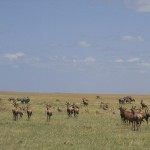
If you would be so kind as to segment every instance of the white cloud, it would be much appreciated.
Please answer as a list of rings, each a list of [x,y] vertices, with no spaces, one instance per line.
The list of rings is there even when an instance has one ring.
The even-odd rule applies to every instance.
[[[91,64],[96,62],[96,59],[92,57],[87,57],[82,59],[76,58],[75,58],[72,60],[74,64],[75,63],[82,63]]]
[[[92,57],[88,57],[84,59],[84,62],[87,63],[87,64],[96,62],[96,59]]]
[[[144,67],[150,67],[150,63],[146,62],[143,62],[140,64]]]
[[[84,41],[81,41],[78,43],[80,47],[82,47],[87,48],[91,46],[88,42]]]
[[[118,59],[114,62],[121,63],[125,62],[124,61],[123,59]]]
[[[80,60],[75,58],[71,61],[73,61],[73,63],[77,63],[82,61]]]
[[[140,60],[140,58],[134,57],[133,58],[127,59],[126,60],[120,59],[115,60],[115,62],[120,63],[126,63],[124,62],[128,63],[126,62],[130,63],[139,62]]]
[[[52,61],[56,61],[58,58],[58,56],[51,56],[48,58]]]
[[[141,36],[137,36],[125,35],[127,36],[123,36],[122,39],[124,41],[140,41],[140,42],[144,41],[144,38]]]
[[[128,69],[126,68],[131,69],[131,68],[137,71],[144,72],[150,71],[150,62],[148,62],[145,60],[141,58],[135,57],[128,59],[119,59],[115,60],[116,63],[120,63],[122,68],[125,67],[126,69]]]
[[[19,58],[24,56],[26,55],[22,52],[18,52],[16,53],[8,53],[4,54],[4,58],[5,58],[10,61],[18,60]]]
[[[143,13],[144,12],[150,12],[150,0],[124,0],[128,7],[130,7],[136,11],[137,12]]]
[[[141,59],[137,58],[131,58],[126,61],[132,63],[134,62],[137,62]]]

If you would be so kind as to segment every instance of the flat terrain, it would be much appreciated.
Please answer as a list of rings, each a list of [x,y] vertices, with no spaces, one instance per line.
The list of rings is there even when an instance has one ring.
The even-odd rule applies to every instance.
[[[119,106],[118,99],[128,95],[95,94],[76,94],[54,93],[29,93],[1,92],[0,95],[1,100],[0,101],[0,150],[127,150],[149,150],[150,146],[150,124],[148,127],[144,121],[138,131],[132,131],[131,126],[127,126],[121,123],[120,116],[118,108]],[[13,120],[12,109],[13,107],[12,102],[8,101],[8,97],[13,97],[17,98],[29,96],[31,100],[30,103],[33,113],[31,120],[27,120],[27,115],[25,111],[23,117],[24,118],[20,118],[16,121]],[[150,107],[150,95],[131,95],[135,100],[135,102],[131,104],[125,104],[123,105],[129,109],[133,106],[140,107],[140,103],[141,99]],[[71,104],[76,103],[80,108],[80,112],[78,117],[68,117],[66,111],[66,105],[65,105],[68,100]],[[51,104],[53,113],[50,122],[47,122],[46,117],[46,109],[45,104]],[[82,98],[84,97],[88,99],[89,105],[85,108],[82,103]],[[108,103],[108,110],[103,110],[100,106],[101,102]],[[61,112],[57,111],[58,107],[63,111]],[[96,99],[96,95],[100,96],[100,99]]]

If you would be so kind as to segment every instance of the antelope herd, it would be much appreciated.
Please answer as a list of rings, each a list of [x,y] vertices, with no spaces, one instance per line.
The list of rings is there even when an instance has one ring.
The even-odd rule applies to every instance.
[[[75,117],[79,114],[79,106],[78,106],[74,104],[71,105],[69,102],[66,102],[67,109],[67,113],[70,118],[72,115]]]
[[[17,98],[11,97],[7,100],[15,102],[17,101],[22,103],[23,105],[24,103],[27,104],[30,102],[30,98],[29,97]]]
[[[27,112],[28,120],[31,118],[32,112],[31,108],[30,108],[28,104],[26,107],[21,107],[18,105],[20,104],[14,101],[13,104],[12,112],[13,116],[13,118],[16,122],[18,120],[18,116],[20,116],[21,119],[23,115],[23,111],[26,111]]]
[[[125,96],[127,97],[119,98],[118,100],[119,104],[119,108],[118,108],[120,112],[121,121],[124,125],[129,126],[131,125],[131,128],[134,130],[138,130],[140,127],[142,123],[146,121],[148,127],[148,122],[150,115],[148,105],[146,105],[142,99],[140,102],[140,107],[138,108],[132,104],[134,102],[135,105],[135,99],[134,99],[130,96]],[[30,103],[30,99],[29,97],[19,98],[15,98],[11,97],[8,99],[11,103],[12,101],[13,106],[12,110],[13,120],[16,121],[20,118],[22,118],[25,113],[27,114],[27,120],[30,120],[33,113],[32,110]],[[77,117],[79,114],[79,109],[83,107],[84,108],[84,112],[88,112],[89,113],[88,107],[89,103],[89,100],[85,98],[82,98],[81,101],[80,105],[78,105],[75,103],[71,103],[67,101],[65,105],[66,105],[66,109],[62,108],[59,106],[57,107],[57,111],[60,112],[66,111],[68,117]],[[53,108],[51,104],[45,104],[46,108],[47,121],[50,121],[53,114]],[[99,109],[108,110],[112,110],[110,107],[110,105],[101,101],[99,107]],[[101,114],[99,110],[96,110],[96,115]],[[131,106],[128,111],[126,106]],[[100,99],[100,97],[96,95],[96,99]],[[60,102],[60,100],[56,99],[57,102]],[[112,113],[115,114],[115,112]]]
[[[136,106],[132,106],[130,110],[130,111],[126,109],[127,108],[121,105],[119,108],[120,112],[120,116],[123,123],[128,126],[128,125],[132,125],[131,126],[133,130],[138,130],[142,123],[145,121],[147,122],[147,126],[148,126],[148,122],[150,115],[150,113],[147,111],[149,110],[147,105],[143,102],[143,101],[142,99],[140,104],[141,106],[140,108],[136,108]]]

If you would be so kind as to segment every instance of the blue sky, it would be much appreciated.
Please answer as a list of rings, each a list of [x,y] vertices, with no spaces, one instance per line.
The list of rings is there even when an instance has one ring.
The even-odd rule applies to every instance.
[[[0,75],[0,91],[36,92],[50,92],[85,93],[132,94],[150,94],[150,30],[149,32],[150,24],[150,0],[25,0],[0,0]]]

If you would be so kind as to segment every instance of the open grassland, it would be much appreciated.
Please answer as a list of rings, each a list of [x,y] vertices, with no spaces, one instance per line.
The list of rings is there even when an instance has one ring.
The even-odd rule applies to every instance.
[[[122,124],[120,119],[118,99],[127,95],[104,95],[100,94],[100,99],[96,99],[97,94],[74,94],[52,93],[48,94],[44,93],[14,93],[0,92],[0,98],[3,98],[0,102],[0,150],[127,150],[149,150],[150,144],[149,140],[150,138],[150,124],[147,128],[146,122],[142,123],[139,131],[135,131],[131,130],[131,126],[126,126]],[[9,97],[25,97],[29,96],[31,100],[30,105],[33,111],[33,114],[30,121],[28,121],[26,113],[24,113],[23,118],[18,120],[19,121],[14,121],[12,115],[12,102],[7,101]],[[66,111],[66,101],[73,102],[80,106],[80,115],[76,118],[72,117],[68,118]],[[132,105],[140,107],[140,100],[143,99],[146,104],[150,107],[150,95],[130,95],[135,99],[135,103],[131,104],[125,104],[126,108],[131,108]],[[46,122],[46,109],[45,104],[47,103],[51,104],[53,108],[53,114],[50,122]],[[104,110],[99,108],[101,102],[109,103],[110,110]],[[89,104],[86,109],[89,111],[86,111],[82,104],[81,105],[83,96],[89,100]],[[62,110],[62,112],[58,112],[57,109],[59,106]],[[94,113],[97,111],[100,113],[98,114]]]

